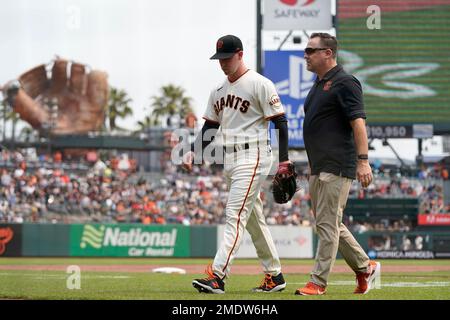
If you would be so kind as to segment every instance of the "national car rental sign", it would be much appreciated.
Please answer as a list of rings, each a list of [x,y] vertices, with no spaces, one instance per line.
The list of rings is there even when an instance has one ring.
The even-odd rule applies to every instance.
[[[268,30],[328,30],[332,28],[331,0],[264,0],[263,25],[263,29]]]

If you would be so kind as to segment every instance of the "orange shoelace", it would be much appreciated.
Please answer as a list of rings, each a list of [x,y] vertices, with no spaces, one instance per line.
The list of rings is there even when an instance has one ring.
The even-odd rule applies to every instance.
[[[274,283],[271,275],[267,274],[265,274],[265,276],[263,280],[261,282],[260,287],[267,287],[271,288],[275,286],[275,283]]]

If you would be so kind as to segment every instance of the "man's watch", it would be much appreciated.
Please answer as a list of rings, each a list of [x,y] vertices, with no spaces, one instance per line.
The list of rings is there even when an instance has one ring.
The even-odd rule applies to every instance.
[[[357,157],[358,160],[368,160],[368,155],[366,154],[359,154]]]

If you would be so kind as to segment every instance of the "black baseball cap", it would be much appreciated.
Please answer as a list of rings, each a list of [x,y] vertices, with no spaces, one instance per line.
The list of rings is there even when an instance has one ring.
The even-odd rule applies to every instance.
[[[243,50],[243,46],[241,40],[237,37],[233,35],[227,35],[218,39],[216,45],[216,53],[209,59],[226,59],[231,57],[236,53]]]

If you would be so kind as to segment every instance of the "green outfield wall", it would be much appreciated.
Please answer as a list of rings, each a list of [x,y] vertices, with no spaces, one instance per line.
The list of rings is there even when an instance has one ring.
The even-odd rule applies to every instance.
[[[201,225],[195,225],[190,227],[191,237],[190,241],[191,247],[191,257],[214,257],[216,253],[218,244],[217,243],[217,226],[213,225],[209,225],[205,226]]]
[[[213,258],[222,239],[223,225],[197,225],[193,226],[173,225],[111,224],[26,224],[0,224],[0,257],[92,257],[196,257]],[[418,259],[439,258],[450,258],[450,233],[441,230],[433,231],[400,232],[366,232],[354,236],[371,258],[379,259],[412,258]],[[317,248],[318,239],[312,228],[292,226],[271,226],[271,232],[281,258],[312,258]],[[248,234],[245,234],[237,257],[256,258],[254,247]]]
[[[22,224],[22,256],[57,256],[66,257],[70,255],[70,239],[71,225],[61,224]]]

